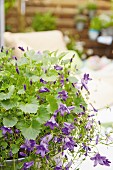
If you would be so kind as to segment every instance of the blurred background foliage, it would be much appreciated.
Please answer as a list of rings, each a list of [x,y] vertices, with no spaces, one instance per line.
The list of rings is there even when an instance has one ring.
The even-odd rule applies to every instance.
[[[12,8],[16,1],[17,0],[5,0],[5,13],[7,13],[10,8]]]

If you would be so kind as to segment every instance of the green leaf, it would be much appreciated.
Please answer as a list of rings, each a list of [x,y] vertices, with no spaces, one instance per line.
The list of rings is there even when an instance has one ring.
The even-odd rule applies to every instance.
[[[8,127],[12,127],[15,126],[18,120],[16,117],[12,117],[10,118],[3,118],[3,122],[4,126]]]
[[[71,83],[77,83],[78,81],[79,80],[75,77],[73,77],[69,76],[68,79]]]
[[[6,148],[8,144],[5,142],[1,142],[1,146],[5,148],[4,149]]]
[[[56,81],[57,77],[58,76],[53,76],[55,75],[48,77],[44,75],[42,76],[43,80],[48,81]]]
[[[36,119],[40,124],[43,124],[47,122],[50,118],[50,112],[48,112],[48,110],[44,107],[43,106],[39,108],[38,111],[38,115]]]
[[[11,150],[13,154],[19,153],[18,152],[20,148],[15,144],[11,144]]]
[[[35,53],[35,51],[34,50],[30,50],[26,52],[26,55],[30,58],[32,59],[32,57]]]
[[[83,109],[79,107],[76,107],[75,105],[74,111],[75,113],[79,113],[83,111]]]
[[[24,125],[20,127],[20,129],[23,135],[26,139],[31,139],[35,140],[36,138],[39,134],[41,129],[41,124],[37,121],[35,120],[31,122],[31,125],[24,124]]]
[[[12,95],[14,91],[15,87],[14,85],[11,85],[8,90],[10,91],[7,93],[0,93],[0,100],[3,100],[10,99],[10,98]]]
[[[42,55],[40,54],[35,54],[32,56],[32,60],[36,61],[36,63],[39,63],[42,59]]]
[[[39,77],[35,75],[34,75],[30,77],[29,76],[29,80],[33,80],[31,81],[36,82],[41,79],[39,78],[41,77]]]
[[[7,55],[1,52],[0,54],[0,58],[5,58],[6,56]]]
[[[54,96],[50,95],[46,95],[48,96],[46,98],[50,105],[50,108],[52,112],[53,112],[58,109],[58,106],[57,101]]]
[[[26,92],[24,91],[26,90],[22,89],[18,91],[17,94],[24,94]]]
[[[41,130],[41,126],[40,122],[39,122],[36,120],[32,120],[31,125],[32,123],[32,128],[36,129],[35,130],[39,131],[40,128]]]
[[[16,60],[18,66],[20,66],[24,65],[28,63],[28,59],[25,57],[21,57],[21,60],[20,58],[17,62]]]
[[[9,100],[5,100],[1,102],[1,106],[7,110],[11,109],[16,106],[16,102]]]
[[[31,127],[26,127],[28,128],[22,128],[22,130],[21,130],[23,135],[25,138],[30,140],[31,139],[35,140],[40,131],[38,131]]]
[[[37,103],[35,104],[24,104],[19,106],[19,107],[23,112],[28,113],[36,113],[38,109],[38,104]]]

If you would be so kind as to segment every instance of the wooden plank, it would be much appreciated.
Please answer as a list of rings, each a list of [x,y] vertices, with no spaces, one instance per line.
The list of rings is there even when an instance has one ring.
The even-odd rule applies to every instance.
[[[65,6],[66,8],[66,6],[70,7],[74,7],[80,5],[80,4],[84,4],[84,0],[76,1],[78,0],[45,0],[41,1],[37,0],[29,0],[29,2],[28,0],[26,4],[30,6],[30,5],[34,4],[32,5],[45,5],[60,6]]]
[[[36,7],[27,7],[26,14],[27,15],[32,15],[32,16],[36,13],[40,12],[43,13],[49,11],[50,11],[57,16],[57,15],[60,16],[58,15],[62,16],[71,17],[75,15],[76,14],[76,10],[73,8],[69,8],[55,7],[57,8],[51,7],[40,7],[34,6]]]

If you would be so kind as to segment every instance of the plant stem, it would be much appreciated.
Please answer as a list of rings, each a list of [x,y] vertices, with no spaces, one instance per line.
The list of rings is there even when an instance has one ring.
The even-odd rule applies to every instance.
[[[15,163],[15,159],[13,159],[13,170],[16,170]]]

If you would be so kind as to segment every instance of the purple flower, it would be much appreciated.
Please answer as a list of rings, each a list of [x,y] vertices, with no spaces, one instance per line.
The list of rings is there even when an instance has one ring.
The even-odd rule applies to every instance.
[[[40,98],[40,96],[39,95],[36,96],[37,98],[38,101]]]
[[[56,65],[55,67],[54,65],[54,69],[58,70],[62,70],[64,68],[58,65]]]
[[[94,161],[94,167],[98,164],[108,166],[110,166],[110,162],[111,163],[108,159],[107,160],[105,156],[102,156],[98,153],[96,153],[94,157],[90,158],[90,159]]]
[[[64,128],[63,126],[62,131],[65,135],[69,135],[71,131],[75,128],[74,125],[70,123],[64,122]]]
[[[27,155],[27,154],[23,152],[19,152],[19,155],[23,157],[26,157]]]
[[[31,86],[33,82],[31,81],[33,80],[30,80],[30,84]]]
[[[22,51],[25,51],[24,48],[19,46],[18,48]]]
[[[87,156],[89,150],[90,152],[91,150],[91,148],[90,147],[85,145],[84,143],[83,145],[83,149],[86,151],[85,156]]]
[[[69,170],[69,168],[70,168],[72,164],[72,160],[69,162],[68,163],[65,167],[65,170]]]
[[[12,134],[13,133],[12,129],[4,126],[2,128],[1,126],[2,133],[4,136],[7,132],[8,133]]]
[[[16,60],[17,60],[17,57],[15,56],[11,57]]]
[[[64,76],[62,74],[61,77],[60,82],[63,87],[64,85]]]
[[[83,88],[87,90],[88,92],[88,88],[87,85],[89,80],[93,80],[90,78],[89,79],[89,74],[87,74],[85,73],[83,78],[81,80],[81,85],[82,83],[81,89],[83,89]]]
[[[54,142],[57,143],[61,143],[62,141],[62,137],[54,137]]]
[[[56,116],[59,111],[62,117],[63,115],[64,117],[64,113],[66,113],[70,114],[70,111],[74,109],[75,107],[74,106],[70,106],[68,107],[64,104],[61,103],[59,106],[58,111],[57,109],[54,113],[54,116]]]
[[[16,69],[17,74],[19,74],[19,70],[17,66]]]
[[[99,135],[97,133],[96,138],[96,146],[98,143],[99,139]]]
[[[90,104],[92,107],[94,112],[98,112],[98,110],[94,108],[92,104],[90,102]]]
[[[20,130],[19,129],[15,129],[15,133],[18,133],[16,134],[20,133]]]
[[[8,55],[8,50],[6,50],[6,55]]]
[[[40,145],[39,145],[35,148],[37,148],[36,154],[40,154],[42,158],[43,157],[45,156],[47,152],[49,152],[48,148],[48,144],[47,144],[43,142],[41,142]]]
[[[48,143],[53,137],[51,134],[49,134],[47,135],[42,138],[42,142],[46,143],[47,145]]]
[[[77,146],[74,141],[73,138],[74,137],[66,137],[64,140],[64,150],[69,149],[71,151],[73,151],[75,146]]]
[[[23,168],[23,170],[29,169],[30,167],[34,165],[34,161],[32,161],[24,163]]]
[[[9,156],[12,157],[13,155],[12,151],[10,149],[9,154]]]
[[[68,97],[68,93],[64,90],[60,91],[62,92],[58,92],[59,96],[58,94],[58,98],[62,98],[62,100],[66,101],[66,100]]]
[[[62,170],[62,166],[57,166],[53,169],[56,170]]]
[[[46,122],[48,123],[45,124],[45,126],[49,126],[53,131],[54,127],[58,127],[58,123],[56,121],[54,116],[52,116],[50,120]]]
[[[41,77],[40,81],[41,83],[46,84],[48,82],[44,81]]]
[[[72,62],[73,58],[71,58],[70,60],[70,64]]]
[[[89,130],[92,128],[93,120],[92,121],[88,121],[85,127],[88,131]]]
[[[47,88],[43,87],[40,89],[39,88],[39,93],[49,92],[51,91]]]
[[[54,157],[54,160],[56,164],[55,170],[62,170],[62,165],[63,163],[61,157],[61,153],[57,155]]]
[[[34,140],[30,140],[26,139],[24,144],[19,147],[23,149],[24,149],[30,152],[31,151],[33,151],[36,146],[36,141]]]
[[[25,84],[23,85],[25,92],[26,90],[26,85]]]
[[[83,110],[85,113],[86,109],[85,108],[81,103],[80,106]]]

